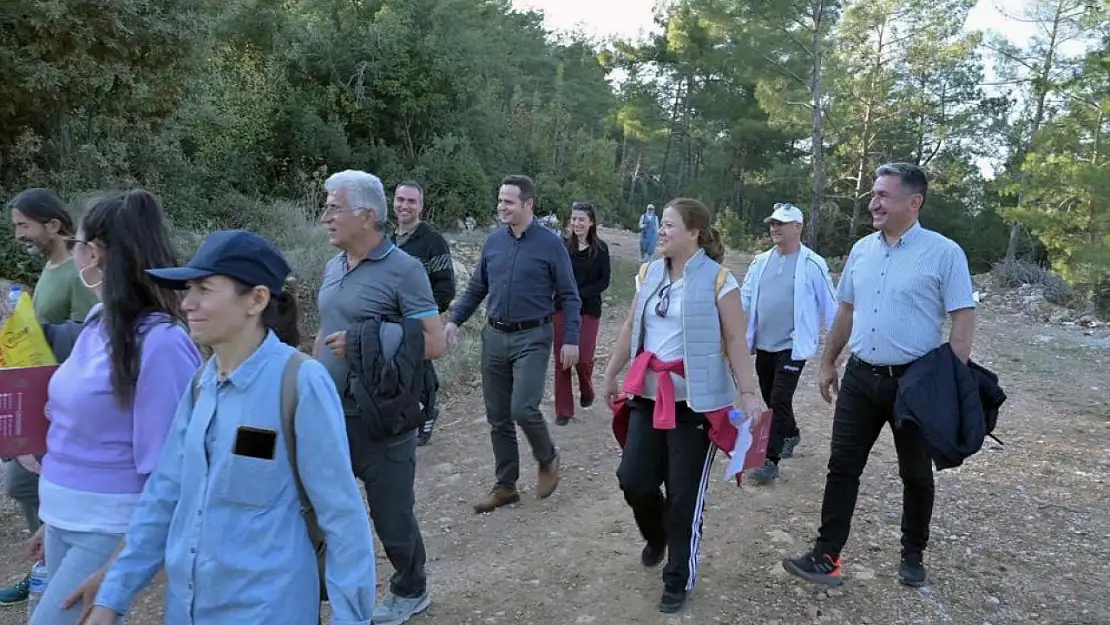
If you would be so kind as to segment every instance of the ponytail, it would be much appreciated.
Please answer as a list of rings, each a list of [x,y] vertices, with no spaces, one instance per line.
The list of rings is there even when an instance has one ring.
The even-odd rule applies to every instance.
[[[295,295],[287,289],[278,294],[273,295],[262,316],[262,321],[266,328],[273,331],[280,341],[295,348],[300,348],[300,335],[298,323],[298,309]]]
[[[699,246],[703,249],[708,257],[718,263],[723,263],[725,251],[721,235],[716,228],[711,226],[706,229],[699,231],[698,242]]]

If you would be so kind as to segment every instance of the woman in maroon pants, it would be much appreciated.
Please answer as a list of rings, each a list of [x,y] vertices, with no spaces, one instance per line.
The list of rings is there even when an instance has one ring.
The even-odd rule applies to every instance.
[[[592,404],[595,396],[592,381],[596,343],[602,307],[601,295],[610,285],[611,270],[609,253],[606,244],[597,237],[596,213],[592,204],[584,202],[575,202],[572,208],[569,237],[566,241],[582,305],[578,363],[574,368],[577,372],[580,391],[580,404],[584,409]],[[554,386],[556,417],[556,424],[562,426],[567,424],[574,415],[574,408],[571,370],[564,367],[558,350],[554,350],[555,361]],[[561,308],[558,304],[554,319],[555,334],[554,345],[562,345],[563,317]]]

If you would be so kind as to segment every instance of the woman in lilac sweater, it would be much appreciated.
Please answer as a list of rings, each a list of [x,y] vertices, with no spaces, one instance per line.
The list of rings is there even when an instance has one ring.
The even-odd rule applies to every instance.
[[[85,605],[68,599],[88,580],[93,587],[119,548],[148,477],[154,470],[178,404],[202,360],[184,325],[177,294],[157,286],[144,270],[177,265],[158,200],[145,190],[134,190],[100,200],[85,214],[75,237],[74,256],[83,284],[98,295],[102,303],[92,309],[71,353],[50,381],[47,409],[50,426],[41,468],[39,513],[44,525],[31,543],[35,552],[43,552],[50,577],[47,589],[33,615],[30,625],[75,625]]]

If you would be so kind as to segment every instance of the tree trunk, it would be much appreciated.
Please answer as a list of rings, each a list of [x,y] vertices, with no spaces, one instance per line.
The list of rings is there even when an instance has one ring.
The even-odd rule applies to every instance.
[[[825,15],[824,0],[813,0],[813,71],[811,85],[812,119],[811,147],[813,178],[809,228],[806,241],[810,247],[816,249],[822,224],[821,212],[826,190],[826,177],[823,156],[823,94],[822,75],[823,53],[823,30]]]

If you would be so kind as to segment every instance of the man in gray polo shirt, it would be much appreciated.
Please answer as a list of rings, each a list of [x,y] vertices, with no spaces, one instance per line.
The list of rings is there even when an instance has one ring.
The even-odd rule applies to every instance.
[[[467,289],[454,308],[446,330],[449,344],[455,344],[458,327],[467,321],[488,294],[487,323],[482,335],[483,392],[495,461],[496,484],[487,497],[474,504],[476,513],[484,513],[519,500],[516,484],[519,477],[519,452],[514,421],[523,430],[539,466],[536,494],[541,500],[553,494],[559,482],[559,458],[539,405],[543,398],[554,334],[552,322],[556,298],[560,299],[565,320],[564,343],[560,348],[564,369],[577,364],[581,303],[568,251],[560,235],[543,227],[534,216],[535,185],[527,176],[508,176],[503,182],[498,195],[498,211],[504,226],[493,231],[486,240],[479,263],[468,284]]]
[[[894,406],[900,378],[913,362],[942,345],[945,321],[951,316],[949,343],[956,356],[966,364],[971,354],[975,319],[975,304],[967,257],[957,243],[918,224],[918,215],[926,199],[928,183],[923,169],[908,163],[891,163],[878,168],[869,206],[877,232],[861,239],[852,247],[839,286],[839,310],[827,338],[820,369],[820,388],[823,398],[830,403],[834,390],[837,394],[831,437],[831,449],[818,538],[812,552],[782,562],[786,571],[807,580],[836,586],[842,582],[840,554],[847,541],[859,487],[859,480],[876,439],[888,422],[892,426],[900,476],[903,482],[902,549],[898,580],[908,586],[922,586],[927,578],[922,556],[927,545],[934,500],[932,465],[923,436],[912,428],[893,429]],[[841,384],[837,379],[837,363],[846,344],[851,352]]]
[[[326,180],[327,202],[322,219],[327,226],[330,243],[343,251],[327,263],[318,299],[321,327],[316,339],[315,354],[331,373],[347,415],[347,433],[354,473],[365,483],[371,519],[394,570],[388,597],[377,605],[373,618],[375,625],[392,625],[406,622],[411,616],[426,609],[430,602],[425,571],[426,552],[414,511],[414,486],[417,438],[415,429],[385,440],[371,440],[348,386],[348,366],[346,358],[346,330],[374,316],[405,317],[422,320],[427,358],[441,358],[446,349],[443,326],[426,272],[421,262],[396,247],[382,232],[387,218],[387,201],[381,181],[369,173],[348,170],[333,175]]]

